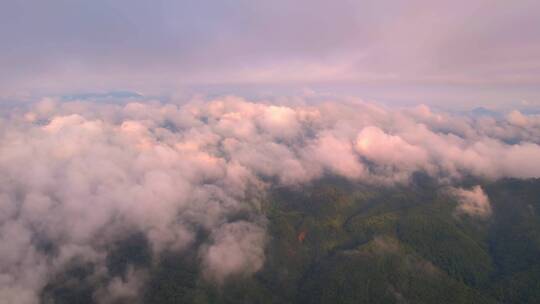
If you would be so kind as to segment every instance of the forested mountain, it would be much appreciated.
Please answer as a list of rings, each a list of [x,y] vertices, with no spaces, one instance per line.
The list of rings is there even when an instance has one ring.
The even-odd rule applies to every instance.
[[[267,218],[268,236],[266,242],[264,267],[253,275],[239,275],[211,283],[206,279],[196,251],[170,251],[154,257],[143,234],[131,234],[108,251],[107,271],[121,278],[131,272],[145,272],[146,278],[139,287],[143,303],[439,303],[540,303],[540,179],[504,179],[494,182],[466,181],[460,186],[467,187],[480,182],[491,204],[491,214],[483,217],[457,212],[458,199],[442,185],[425,176],[417,175],[409,186],[378,186],[352,183],[338,178],[326,178],[305,186],[296,188],[286,187],[275,188],[260,202],[259,209]],[[53,278],[41,292],[42,303],[94,303],[96,290],[105,282],[95,279],[101,270],[93,265],[75,262]],[[201,229],[198,242],[204,242],[208,236]]]

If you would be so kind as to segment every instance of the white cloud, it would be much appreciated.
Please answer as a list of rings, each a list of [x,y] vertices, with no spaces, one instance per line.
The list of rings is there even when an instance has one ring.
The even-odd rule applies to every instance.
[[[406,183],[415,171],[421,170],[443,182],[449,182],[470,174],[480,177],[494,179],[506,176],[523,178],[540,176],[540,139],[539,124],[529,123],[518,127],[504,120],[479,120],[432,112],[428,107],[396,110],[361,102],[334,102],[306,105],[300,101],[294,105],[257,103],[234,97],[226,97],[207,102],[195,101],[182,105],[155,102],[119,104],[83,102],[60,102],[47,99],[27,108],[21,107],[8,112],[0,121],[0,266],[0,297],[11,303],[36,303],[38,294],[49,274],[61,270],[70,259],[77,257],[104,266],[105,244],[116,242],[125,231],[134,230],[144,233],[156,255],[167,249],[182,250],[196,246],[196,230],[205,230],[211,237],[198,248],[206,278],[221,282],[231,275],[248,275],[260,269],[264,262],[265,227],[263,217],[252,205],[274,181],[282,185],[302,185],[329,173],[365,183]],[[480,188],[456,191],[462,200],[461,211],[481,215],[489,213],[489,203]],[[51,256],[41,250],[36,242],[40,237],[55,244],[57,254]],[[104,295],[123,292],[123,285],[132,283],[115,280]],[[242,221],[231,221],[238,213],[250,215]]]
[[[471,189],[453,188],[450,192],[457,197],[459,204],[456,210],[460,213],[464,213],[473,216],[484,218],[491,216],[492,211],[489,199],[480,186],[476,186]]]
[[[241,221],[224,225],[212,233],[212,243],[201,250],[202,264],[206,276],[211,279],[221,283],[230,275],[249,275],[259,270],[263,266],[264,258],[264,252],[265,232],[263,228],[248,222]]]

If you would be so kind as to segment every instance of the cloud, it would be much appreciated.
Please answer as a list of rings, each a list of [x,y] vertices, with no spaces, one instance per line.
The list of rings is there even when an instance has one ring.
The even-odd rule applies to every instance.
[[[409,172],[417,170],[427,170],[430,165],[428,154],[425,150],[417,146],[411,145],[398,136],[388,134],[377,127],[369,126],[362,129],[356,138],[355,149],[359,155],[372,162],[377,164],[380,172],[387,171],[387,174],[396,177],[402,172]]]
[[[350,178],[359,178],[365,176],[366,173],[363,164],[359,161],[352,148],[352,142],[346,138],[340,138],[330,132],[322,132],[307,148],[305,152],[307,161],[317,168],[318,167],[333,174],[344,176]]]
[[[492,211],[489,199],[480,186],[476,186],[471,189],[453,188],[450,192],[458,198],[459,204],[456,210],[458,213],[462,213],[483,218],[489,217],[491,215]]]
[[[119,278],[108,272],[106,265],[108,244],[114,244],[133,231],[140,231],[148,241],[154,258],[167,251],[195,250],[206,279],[220,283],[232,276],[246,276],[256,272],[265,264],[266,220],[258,207],[266,190],[274,186],[302,186],[327,174],[341,176],[356,182],[387,185],[406,184],[415,172],[423,171],[446,185],[470,175],[487,179],[540,177],[540,165],[533,161],[540,158],[540,129],[533,116],[524,115],[529,123],[519,125],[504,119],[471,118],[435,112],[425,106],[409,109],[393,109],[359,101],[310,103],[301,102],[273,104],[268,102],[253,102],[233,96],[202,101],[162,103],[154,101],[130,101],[126,103],[44,100],[3,111],[0,122],[0,297],[10,303],[36,303],[40,292],[52,274],[60,272],[75,259],[98,265],[101,277],[110,276],[109,285],[100,287],[94,296],[100,299],[133,296],[126,290],[143,283],[145,277],[135,268],[129,277]],[[460,210],[482,216],[489,213],[489,203],[481,188],[455,191],[461,201]]]
[[[261,227],[245,221],[241,221],[224,225],[218,230],[213,232],[211,238],[213,242],[201,250],[202,265],[206,276],[221,283],[230,275],[249,275],[261,269],[263,265],[264,259],[265,230]]]
[[[123,301],[127,301],[130,303],[142,303],[140,295],[138,293],[144,285],[144,280],[146,276],[146,273],[129,268],[125,277],[114,277],[111,282],[102,288],[97,290],[94,296],[97,302],[98,303],[109,304],[118,303]]]

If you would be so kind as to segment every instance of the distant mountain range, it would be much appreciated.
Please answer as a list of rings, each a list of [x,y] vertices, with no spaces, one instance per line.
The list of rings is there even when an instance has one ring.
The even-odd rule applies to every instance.
[[[468,112],[468,114],[474,117],[490,116],[492,117],[499,118],[503,116],[501,113],[493,110],[488,109],[484,107],[478,107]]]
[[[91,92],[87,93],[83,93],[67,95],[62,95],[62,99],[67,101],[80,100],[95,100],[116,99],[114,100],[121,99],[127,99],[140,98],[144,96],[136,92],[128,91],[109,91],[111,92],[99,93]]]

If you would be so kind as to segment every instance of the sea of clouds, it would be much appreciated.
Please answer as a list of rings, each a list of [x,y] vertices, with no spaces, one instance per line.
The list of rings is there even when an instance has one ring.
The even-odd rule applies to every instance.
[[[206,101],[198,100],[182,103],[150,101],[118,103],[45,99],[29,104],[4,109],[0,117],[0,299],[5,303],[29,304],[39,302],[40,292],[51,277],[75,259],[94,263],[103,277],[110,275],[105,264],[108,246],[134,231],[143,233],[155,254],[196,248],[205,279],[219,284],[232,275],[251,275],[263,266],[266,239],[265,218],[259,207],[265,191],[274,186],[300,186],[329,174],[364,183],[381,185],[406,184],[415,172],[421,171],[448,185],[468,176],[491,180],[506,177],[527,178],[540,177],[540,116],[525,115],[515,110],[503,118],[445,114],[432,111],[426,106],[396,109],[359,101],[296,103],[253,102],[237,97],[224,97]],[[119,297],[135,297],[145,274],[134,270],[124,277],[113,278],[96,292],[95,298],[104,303]],[[479,186],[472,189],[452,189],[461,202],[457,211],[484,216],[490,214],[489,200]],[[202,244],[196,240],[201,231],[208,236]],[[54,245],[54,250],[43,250],[43,241]]]

